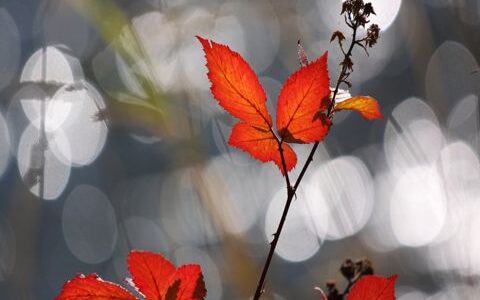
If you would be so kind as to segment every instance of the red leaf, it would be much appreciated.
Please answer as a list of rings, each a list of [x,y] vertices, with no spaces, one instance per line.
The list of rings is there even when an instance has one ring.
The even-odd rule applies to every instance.
[[[110,282],[104,281],[95,274],[93,274],[86,276],[82,275],[78,275],[70,281],[66,282],[60,295],[55,300],[103,300],[107,299],[118,300],[137,300],[134,296],[126,290],[120,286]]]
[[[377,276],[372,275],[368,275],[363,277],[357,282],[355,284],[349,292],[347,300],[395,300],[395,292],[394,288],[395,282],[398,276],[396,275],[392,276],[388,278]]]
[[[203,47],[207,61],[208,77],[212,83],[211,90],[214,97],[225,110],[235,117],[253,126],[271,127],[272,122],[266,106],[266,95],[255,73],[245,60],[236,52],[232,51],[228,46],[222,45],[202,38],[197,36]]]
[[[255,73],[245,60],[237,53],[224,46],[197,36],[203,47],[207,62],[208,76],[212,84],[211,90],[214,97],[225,110],[242,121],[233,127],[229,141],[230,145],[247,152],[254,158],[263,162],[273,161],[279,168],[283,175],[284,172],[279,151],[278,140],[273,131],[271,118],[266,106],[266,95]],[[297,160],[294,151],[289,146],[284,144],[282,148],[284,152],[287,172],[295,166]]]
[[[133,251],[129,253],[127,260],[129,272],[132,276],[132,279],[135,286],[144,296],[148,300],[163,298],[175,273],[176,269],[174,265],[160,255],[150,252]]]
[[[128,265],[129,271],[132,275],[132,280],[138,291],[144,295],[146,300],[200,300],[205,298],[206,294],[205,284],[203,280],[203,276],[199,265],[186,265],[177,269],[167,260],[160,255],[150,252],[131,251],[128,257]]]
[[[193,299],[197,300],[204,299],[206,293],[205,284],[203,280],[203,276],[201,272],[200,266],[191,264],[189,265],[185,265],[177,269],[175,278],[180,281],[180,285],[178,291],[176,299],[181,300],[188,300]]]
[[[368,96],[356,96],[338,103],[335,106],[335,111],[348,110],[354,110],[360,113],[364,118],[368,120],[379,119],[384,119],[380,111],[379,105],[377,101],[373,98]]]
[[[241,122],[233,127],[229,142],[230,145],[250,153],[252,157],[263,162],[273,161],[284,175],[278,143],[269,129],[253,127],[245,123]],[[287,144],[283,142],[282,147],[284,154],[287,172],[291,170],[296,165],[297,159],[296,155],[292,148]]]
[[[303,67],[288,78],[281,91],[278,99],[277,110],[277,129],[282,139],[287,142],[302,143],[308,143],[320,141],[325,137],[331,124],[325,113],[328,108],[330,95],[329,80],[327,66],[327,52],[315,61]]]

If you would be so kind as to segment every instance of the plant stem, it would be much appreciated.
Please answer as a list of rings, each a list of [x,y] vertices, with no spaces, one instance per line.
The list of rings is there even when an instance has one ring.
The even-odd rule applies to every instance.
[[[279,144],[280,153],[282,160],[283,169],[285,173],[287,186],[287,198],[283,212],[277,229],[270,244],[270,249],[257,285],[256,291],[253,299],[258,300],[262,296],[265,281],[270,265],[272,259],[284,225],[286,220],[291,203],[296,192],[310,164],[313,160],[313,157],[320,142],[315,142],[303,167],[293,187],[291,185],[285,163],[284,155],[281,146],[281,140]],[[327,117],[331,120],[333,117],[333,113],[335,104],[335,100],[341,83],[345,81],[346,77],[348,77],[346,64],[342,64],[342,69],[337,80],[335,88],[332,97],[330,105],[327,112]],[[344,58],[344,62],[350,59],[356,41],[356,37],[358,26],[358,24],[353,24],[353,31],[351,44]]]
[[[253,300],[259,300],[263,292],[263,288],[264,284],[275,249],[277,244],[287,216],[293,197],[294,193],[292,191],[294,190],[289,190],[287,199],[285,207],[283,211],[281,219],[276,232],[272,241],[270,244],[270,248],[269,253],[265,262],[261,276],[257,285],[256,291]]]

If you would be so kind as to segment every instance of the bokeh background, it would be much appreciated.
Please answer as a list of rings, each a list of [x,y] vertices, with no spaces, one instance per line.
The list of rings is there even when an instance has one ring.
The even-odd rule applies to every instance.
[[[315,58],[328,49],[331,78],[338,76],[341,55],[336,44],[328,43],[333,30],[346,30],[340,15],[341,0],[255,1],[189,0],[4,0],[0,5],[0,300],[54,299],[64,282],[78,273],[97,273],[104,279],[122,283],[128,275],[124,259],[131,248],[160,252],[178,265],[190,262],[201,263],[210,299],[247,299],[251,297],[286,197],[283,180],[273,164],[262,165],[226,144],[233,120],[211,99],[202,50],[194,36],[198,34],[228,45],[243,55],[257,73],[268,95],[268,104],[272,112],[281,86],[290,73],[298,69],[296,42],[300,38],[310,58]],[[378,15],[372,18],[382,29],[380,40],[367,57],[361,49],[355,50],[351,94],[371,95],[379,100],[386,121],[365,122],[356,114],[340,113],[335,116],[335,126],[319,148],[291,210],[268,276],[266,299],[320,299],[314,287],[323,287],[328,279],[336,280],[341,289],[346,285],[338,270],[343,259],[369,258],[380,275],[398,274],[397,295],[401,300],[434,299],[478,299],[480,294],[480,216],[479,103],[480,74],[476,59],[480,54],[480,2],[473,0],[371,0]],[[299,146],[295,148],[302,164],[311,146]]]

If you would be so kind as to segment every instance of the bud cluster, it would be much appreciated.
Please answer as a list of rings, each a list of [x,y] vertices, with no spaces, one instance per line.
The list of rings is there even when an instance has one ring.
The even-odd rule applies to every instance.
[[[344,16],[345,22],[348,27],[352,29],[352,38],[350,47],[344,49],[345,34],[340,31],[334,31],[329,42],[338,41],[340,48],[344,55],[344,59],[340,64],[342,67],[340,82],[345,84],[349,87],[351,87],[350,83],[347,79],[353,71],[352,51],[355,46],[360,46],[366,53],[368,56],[368,49],[374,46],[378,41],[380,33],[380,27],[376,24],[372,24],[367,28],[367,24],[370,23],[370,16],[375,14],[374,8],[370,2],[365,3],[363,0],[345,0],[342,5],[342,9],[340,15]],[[359,27],[366,28],[366,35],[362,38],[357,38]]]
[[[343,276],[348,282],[347,286],[343,293],[340,293],[338,289],[335,281],[331,280],[326,282],[326,296],[328,300],[344,300],[350,289],[356,281],[366,275],[373,275],[374,271],[371,260],[364,258],[354,261],[350,259],[346,259],[341,265],[339,270]]]

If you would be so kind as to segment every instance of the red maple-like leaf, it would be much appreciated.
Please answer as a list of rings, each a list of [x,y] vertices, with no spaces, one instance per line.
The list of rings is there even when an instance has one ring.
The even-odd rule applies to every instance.
[[[238,53],[233,51],[227,46],[215,43],[197,36],[203,47],[207,62],[208,76],[212,84],[211,89],[212,94],[222,107],[233,116],[252,126],[266,127],[269,128],[272,124],[271,118],[266,106],[266,95],[255,73],[245,60]]]
[[[160,255],[152,252],[136,251],[131,251],[128,257],[128,264],[129,270],[133,277],[132,282],[139,293],[141,293],[145,300],[203,300],[206,296],[206,291],[200,266],[193,264],[184,265],[177,269],[174,265]],[[78,275],[70,281],[66,282],[61,293],[55,300],[103,300],[107,299],[118,300],[136,300],[137,298],[121,286],[110,282],[104,281],[95,274],[86,276],[82,275]]]
[[[185,300],[198,300],[203,299],[206,295],[205,283],[199,265],[186,265],[177,269],[167,260],[160,255],[151,252],[139,251],[131,251],[127,259],[129,271],[132,275],[132,280],[135,286],[138,290],[144,296],[146,300],[168,299]]]
[[[230,145],[245,151],[255,158],[263,162],[273,161],[284,174],[281,157],[279,153],[280,145],[285,155],[286,172],[290,171],[295,165],[297,160],[294,151],[287,144],[280,144],[272,128],[271,117],[266,106],[266,95],[255,73],[245,60],[236,52],[232,51],[229,47],[196,36],[203,46],[207,62],[208,76],[212,84],[211,89],[213,96],[225,110],[242,121],[234,126],[229,142]]]
[[[290,76],[284,85],[279,96],[277,106],[277,128],[282,139],[287,142],[306,143],[321,141],[326,135],[331,124],[325,113],[328,108],[330,101],[330,95],[329,80],[327,66],[327,52],[324,55],[313,62],[301,68]]]
[[[387,278],[373,275],[368,275],[363,277],[357,282],[355,284],[349,292],[347,300],[395,300],[395,282],[398,276],[396,275]]]
[[[98,300],[102,299],[123,300],[137,300],[134,296],[122,287],[113,283],[104,281],[95,274],[93,274],[86,276],[80,274],[71,280],[66,282],[60,295],[55,300]]]
[[[243,58],[227,46],[216,43],[197,36],[205,53],[212,95],[227,112],[241,121],[233,127],[229,140],[229,144],[248,153],[254,158],[262,162],[273,161],[284,174],[294,168],[297,162],[296,154],[287,143],[310,143],[322,141],[327,134],[331,125],[331,118],[327,114],[331,101],[327,63],[327,52],[315,61],[309,63],[304,50],[300,43],[298,45],[301,68],[290,76],[280,91],[277,104],[277,118],[276,122],[277,134],[272,127],[272,121],[266,105],[266,94],[253,70]],[[342,102],[335,106],[336,111],[348,109],[359,111],[366,119],[382,118],[376,101],[371,97],[358,96]]]

